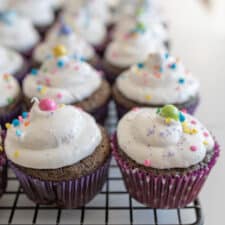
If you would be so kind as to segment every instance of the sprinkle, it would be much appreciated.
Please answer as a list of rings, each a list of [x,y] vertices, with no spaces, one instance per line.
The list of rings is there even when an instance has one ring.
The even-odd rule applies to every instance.
[[[64,66],[65,64],[63,60],[58,60],[57,65],[59,68],[65,67]]]
[[[186,118],[183,113],[180,112],[179,117],[180,122],[184,122],[186,119]]]
[[[4,76],[4,80],[8,81],[10,77],[10,76],[11,75],[7,74],[2,75]]]
[[[171,125],[171,118],[165,118],[165,123],[169,125],[170,123]]]
[[[14,98],[11,97],[7,98],[7,100],[8,104],[12,104],[14,102]]]
[[[137,66],[139,69],[143,69],[144,68],[144,64],[142,63],[138,63]]]
[[[191,130],[191,134],[197,134],[198,132],[198,130],[194,128],[194,129]]]
[[[185,83],[185,79],[184,78],[180,78],[178,81],[179,84],[184,84]]]
[[[210,135],[206,132],[205,132],[202,134],[206,137],[208,137]]]
[[[35,76],[38,75],[38,70],[34,68],[31,70],[31,75]]]
[[[24,124],[25,127],[27,127],[31,124],[30,123],[29,121],[25,121]]]
[[[18,116],[18,118],[21,124],[22,122],[23,124],[23,117],[22,116]]]
[[[209,143],[207,141],[203,141],[203,144],[207,146]]]
[[[20,121],[18,119],[14,119],[12,122],[12,123],[14,127],[18,127],[20,125]]]
[[[136,112],[140,109],[138,107],[134,107],[132,110],[132,111]]]
[[[186,113],[187,113],[187,108],[186,110],[185,108],[181,110],[181,112]]]
[[[79,66],[77,65],[73,68],[77,71],[79,70]]]
[[[15,158],[18,158],[20,153],[19,154],[19,150],[15,150],[14,155]]]
[[[148,167],[151,165],[150,160],[144,160],[144,165]]]
[[[6,123],[5,126],[8,130],[9,129],[13,126],[9,123]]]
[[[45,94],[47,90],[48,89],[44,86],[40,85],[37,86],[37,91],[41,93],[41,94]]]
[[[61,26],[60,30],[60,34],[64,35],[68,35],[72,33],[72,29],[68,26],[64,24],[64,25]]]
[[[58,105],[60,109],[61,108],[62,108],[66,105],[64,104],[60,104]]]
[[[3,152],[3,148],[0,144],[0,152]]]
[[[176,63],[172,63],[174,64],[170,64],[169,67],[174,70],[176,69]]]
[[[61,57],[67,54],[67,52],[66,48],[62,45],[58,45],[53,49],[53,53],[55,57]]]
[[[17,131],[16,129],[16,136],[21,137],[22,135],[22,131],[18,129]]]
[[[154,76],[159,79],[161,78],[162,74],[160,73],[155,73]]]
[[[146,95],[145,98],[148,102],[149,101],[153,98],[149,95]]]
[[[169,57],[169,53],[165,53],[164,57],[166,58],[164,59],[168,59]]]
[[[22,115],[23,119],[26,119],[28,116],[28,112],[23,112]]]
[[[191,145],[190,150],[194,152],[197,151],[197,147],[196,146],[192,146]]]
[[[196,125],[196,121],[192,120],[191,123],[191,124]]]
[[[62,97],[62,93],[59,93],[55,96],[59,99],[63,98]]]

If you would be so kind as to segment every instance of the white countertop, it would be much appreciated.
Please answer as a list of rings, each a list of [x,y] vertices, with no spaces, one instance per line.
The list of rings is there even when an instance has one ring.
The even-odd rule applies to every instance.
[[[207,11],[200,7],[200,4],[193,0],[172,0],[168,1],[165,1],[166,11],[171,21],[171,34],[173,42],[173,47],[172,51],[183,59],[186,63],[191,71],[200,79],[201,83],[202,101],[196,116],[214,133],[223,149],[225,145],[225,100],[225,24],[225,1],[221,0],[215,0],[215,6],[213,11]],[[222,225],[225,217],[223,208],[225,197],[224,191],[225,189],[225,156],[223,152],[215,168],[211,174],[201,194],[201,200],[205,215],[205,225]]]

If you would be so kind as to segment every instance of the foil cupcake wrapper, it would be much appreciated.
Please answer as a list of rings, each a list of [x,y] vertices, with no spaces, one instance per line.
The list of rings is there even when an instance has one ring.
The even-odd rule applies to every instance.
[[[111,157],[105,162],[106,163],[97,169],[97,170],[90,174],[77,179],[70,180],[57,182],[53,181],[41,180],[28,175],[24,173],[13,163],[9,160],[9,164],[15,173],[22,187],[25,194],[33,201],[38,204],[54,204],[59,207],[68,208],[75,208],[82,207],[94,198],[101,190],[107,178],[110,161]]]
[[[1,128],[5,128],[5,123],[10,122],[19,115],[21,114],[22,110],[22,104],[21,104],[17,106],[10,112],[5,113],[5,115],[0,115],[0,125],[3,127]]]
[[[191,103],[188,103],[181,106],[177,105],[176,106],[181,110],[185,109],[184,110],[191,115],[194,115],[200,103],[200,99],[198,98],[195,102]],[[118,118],[120,119],[128,112],[132,109],[129,109],[123,106],[116,101],[115,102]]]
[[[219,146],[216,142],[214,149],[214,154],[212,158],[208,164],[203,168],[185,173],[179,173],[179,172],[175,175],[169,174],[159,175],[145,171],[144,169],[138,168],[133,168],[128,161],[124,159],[119,152],[116,138],[116,134],[112,138],[111,142],[113,154],[122,173],[126,187],[131,196],[139,202],[149,207],[154,208],[163,208],[167,209],[183,207],[194,201],[197,197],[203,186],[211,170],[214,166],[216,162],[219,155]]]

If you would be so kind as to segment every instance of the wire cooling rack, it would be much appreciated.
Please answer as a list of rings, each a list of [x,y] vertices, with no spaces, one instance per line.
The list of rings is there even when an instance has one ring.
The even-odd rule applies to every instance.
[[[0,200],[0,224],[21,225],[102,225],[203,225],[203,219],[201,207],[198,200],[184,208],[170,210],[150,209],[140,204],[130,197],[126,190],[122,180],[121,174],[114,160],[112,160],[107,181],[100,194],[95,197],[89,204],[84,207],[76,209],[60,209],[54,206],[37,205],[28,199],[21,189],[17,180],[11,170],[9,169],[8,187],[5,193]],[[109,131],[111,133],[115,130],[115,126],[117,122],[113,103],[110,104],[109,118],[106,124]]]

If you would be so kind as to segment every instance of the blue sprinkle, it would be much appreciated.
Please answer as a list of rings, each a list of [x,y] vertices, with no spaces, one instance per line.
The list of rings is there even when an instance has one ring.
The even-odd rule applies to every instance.
[[[159,71],[160,71],[161,74],[163,71],[163,67],[161,66]]]
[[[64,24],[64,25],[61,26],[60,30],[60,34],[67,35],[71,34],[72,33],[72,29],[68,26]]]
[[[65,63],[63,62],[65,61],[59,60],[58,59],[57,66],[60,68],[64,67]]]
[[[33,68],[31,71],[31,75],[35,76],[38,75],[38,69]]]
[[[179,84],[184,84],[185,83],[185,79],[183,78],[181,78],[178,80]]]
[[[165,53],[165,59],[168,59],[169,57],[169,53]]]
[[[22,135],[22,131],[20,130],[16,130],[16,136],[21,137]]]
[[[28,112],[23,112],[22,115],[23,119],[26,119],[28,116]]]
[[[183,113],[181,112],[180,111],[179,118],[180,122],[184,122],[186,119]]]
[[[86,59],[84,57],[80,57],[80,61],[82,62],[86,62]]]
[[[170,68],[174,70],[176,69],[176,64],[174,63],[170,65]]]
[[[144,64],[142,63],[138,63],[137,65],[139,69],[140,69],[144,68]]]
[[[42,90],[42,86],[40,85],[37,86],[37,91],[41,91]]]
[[[13,126],[16,127],[20,125],[20,121],[18,119],[14,119],[12,122]]]

